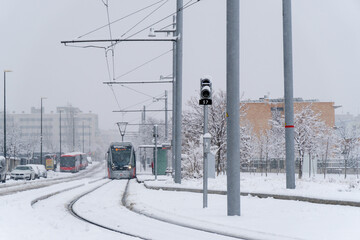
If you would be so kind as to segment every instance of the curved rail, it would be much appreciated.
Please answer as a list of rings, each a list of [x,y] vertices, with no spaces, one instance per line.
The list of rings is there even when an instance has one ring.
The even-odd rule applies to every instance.
[[[107,230],[115,232],[120,234],[137,238],[146,240],[150,240],[149,238],[145,238],[141,236],[134,234],[109,227],[92,221],[85,218],[76,213],[73,208],[74,204],[83,197],[95,191],[106,184],[110,182],[109,180],[108,182],[107,182],[88,191],[78,196],[69,203],[67,207],[68,210],[72,215],[80,220],[85,222],[96,226]]]

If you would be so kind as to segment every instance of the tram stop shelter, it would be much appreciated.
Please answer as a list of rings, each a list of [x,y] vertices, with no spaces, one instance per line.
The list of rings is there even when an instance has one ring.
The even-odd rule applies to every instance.
[[[155,174],[155,167],[157,167],[157,174],[160,175],[166,175],[168,166],[168,151],[172,149],[171,148],[170,144],[162,143],[164,144],[158,145],[157,146],[157,166],[154,165],[156,165],[155,156],[155,145],[140,145],[139,147],[140,157],[138,158],[142,159],[142,158],[141,154],[146,151],[142,151],[142,149],[152,149],[152,160],[151,164],[152,168],[152,173]]]

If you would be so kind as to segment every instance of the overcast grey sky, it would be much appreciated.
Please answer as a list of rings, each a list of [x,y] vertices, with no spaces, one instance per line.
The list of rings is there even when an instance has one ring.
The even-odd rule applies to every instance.
[[[66,47],[59,43],[63,40],[72,40],[94,29],[107,23],[106,8],[101,0],[67,0],[57,1],[35,0],[0,0],[0,70],[10,69],[14,72],[7,74],[7,109],[12,112],[29,112],[32,106],[40,107],[40,97],[47,97],[44,104],[47,113],[55,111],[55,107],[70,104],[86,112],[90,110],[99,114],[100,129],[113,129],[116,121],[140,122],[140,114],[119,114],[111,111],[122,109],[141,109],[144,104],[150,109],[160,109],[164,107],[164,102],[155,103],[151,100],[153,96],[161,96],[165,90],[171,91],[171,86],[167,84],[157,85],[141,85],[113,86],[113,90],[102,83],[109,79],[104,49]],[[322,101],[334,101],[336,105],[343,105],[336,113],[360,113],[360,106],[358,98],[360,83],[360,0],[293,0],[294,96],[309,99],[318,99]],[[283,98],[282,25],[282,17],[281,0],[241,0],[241,41],[240,90],[246,99],[256,99],[270,93],[271,98]],[[187,100],[198,92],[200,78],[205,75],[212,75],[214,90],[226,88],[225,70],[226,8],[226,0],[202,0],[184,11],[184,66],[183,73],[184,91],[183,95],[184,109]],[[134,68],[170,50],[171,43],[121,43],[115,47],[115,77],[119,77]],[[129,30],[125,38],[174,12],[176,0],[164,1],[153,7],[112,25],[112,36],[117,39]],[[119,79],[123,81],[138,80],[158,80],[160,75],[168,75],[172,73],[171,53],[169,52],[161,58]],[[159,0],[154,0],[109,0],[109,13],[111,22]],[[109,38],[109,29],[105,28],[92,34],[83,37],[83,39],[102,39]],[[164,6],[131,30],[134,25],[166,1]],[[173,19],[169,18],[154,26],[157,30],[171,23]],[[137,38],[147,38],[148,30],[136,35]],[[147,115],[163,119],[163,112]],[[2,97],[3,87],[2,80],[0,90]],[[111,52],[108,59],[111,67]],[[2,110],[3,99],[1,98],[0,105]],[[114,95],[118,98],[119,106],[116,101]]]

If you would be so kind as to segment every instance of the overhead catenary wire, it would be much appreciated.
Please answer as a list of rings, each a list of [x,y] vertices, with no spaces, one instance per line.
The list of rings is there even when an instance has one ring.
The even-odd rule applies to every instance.
[[[114,90],[112,85],[109,85],[110,88],[116,101],[117,105],[119,109],[120,111],[121,109],[119,102],[117,98]]]
[[[109,25],[110,25],[125,19],[136,14],[145,10],[166,0],[161,0],[157,2],[156,2],[138,10],[129,14],[125,16],[115,20],[107,24],[97,28],[84,34],[79,36],[79,37],[76,38],[79,39],[93,33],[106,27]],[[105,5],[104,1],[103,2]]]
[[[184,4],[182,8],[178,9],[177,11],[172,13],[157,21],[151,24],[144,28],[133,34],[126,38],[130,38],[142,32],[167,19],[171,17],[175,14],[195,4],[201,0],[197,0],[196,2],[192,3],[190,3],[194,0],[191,0]]]
[[[114,80],[115,74],[115,58],[114,54],[115,50],[115,45],[113,45],[110,49],[106,50],[105,50],[107,66],[109,74],[110,76],[110,69],[107,56],[108,51],[111,51],[112,61],[112,77],[110,77],[110,80]],[[112,34],[111,26],[110,24],[110,20],[109,5],[108,0],[106,0],[106,4],[103,0],[102,1],[106,8],[107,18],[109,31],[109,35],[111,40],[113,39]],[[111,43],[113,43],[112,41]]]
[[[141,23],[146,20],[146,19],[152,15],[161,8],[169,1],[167,0],[158,7],[152,11],[142,19],[129,29],[124,33],[120,36],[123,37],[132,30],[136,27]]]
[[[167,54],[168,54],[168,53],[173,51],[173,49],[170,49],[156,57],[151,59],[148,61],[130,70],[115,78],[115,80],[117,80],[131,73],[148,64],[154,61]]]
[[[138,93],[146,96],[151,97],[153,98],[154,97],[150,95],[137,90],[124,85],[120,85],[123,87],[129,89]]]
[[[128,39],[144,31],[149,29],[150,28],[163,21],[171,17],[175,14],[188,8],[201,1],[202,0],[196,0],[196,2],[193,2],[193,0],[191,0],[184,4],[182,8],[178,9],[177,10],[177,11],[172,13],[157,21],[138,31],[124,39]],[[121,42],[115,42],[115,43],[108,46],[108,48],[119,43]],[[192,2],[194,3],[191,3]]]

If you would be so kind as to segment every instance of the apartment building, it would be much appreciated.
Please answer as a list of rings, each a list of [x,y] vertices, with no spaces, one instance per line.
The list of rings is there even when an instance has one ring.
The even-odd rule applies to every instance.
[[[41,129],[42,127],[43,145],[43,152],[58,152],[60,145],[60,136],[61,138],[62,151],[82,151],[86,152],[91,151],[91,145],[96,143],[96,137],[99,133],[98,124],[98,115],[91,112],[87,113],[82,112],[79,108],[70,106],[57,107],[55,113],[54,111],[48,112],[43,108],[43,114],[41,114],[41,109],[39,108],[32,107],[30,113],[20,112],[22,113],[7,113],[6,117],[7,133],[7,145],[16,138],[16,141],[20,141],[24,144],[34,148],[34,152],[40,151],[37,149],[40,144],[40,137]],[[0,116],[0,131],[3,132],[3,113]]]

